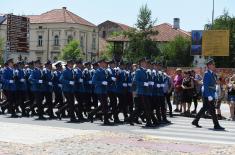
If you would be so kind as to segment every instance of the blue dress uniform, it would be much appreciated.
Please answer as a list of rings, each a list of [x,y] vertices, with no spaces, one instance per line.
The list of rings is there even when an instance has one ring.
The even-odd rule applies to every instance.
[[[133,111],[133,105],[134,107],[133,102],[132,87],[132,79],[133,81],[132,76],[132,74],[130,70],[126,70],[125,76],[126,74],[127,89],[127,98],[126,103],[128,106],[128,112],[131,114]]]
[[[3,84],[3,89],[5,90],[5,94],[8,102],[9,103],[9,107],[11,112],[11,116],[13,117],[17,117],[16,113],[15,109],[16,111],[16,85],[14,77],[15,77],[14,73],[14,69],[9,67],[6,67],[3,72],[3,78],[2,76]]]
[[[166,117],[166,113],[165,102],[164,90],[163,90],[165,86],[164,75],[161,71],[156,71],[155,70],[156,74],[154,77],[154,92],[153,90],[154,98],[154,103],[158,120],[163,122],[165,123],[169,123],[169,122]]]
[[[60,78],[62,74],[62,67],[61,63],[58,63],[56,64],[55,65],[57,69],[54,71],[53,75],[54,73],[53,80],[53,88],[55,95],[55,99],[54,103],[55,107],[61,108],[60,107],[64,106],[63,98],[62,89],[62,83],[60,82]]]
[[[194,125],[197,127],[202,127],[198,125],[199,119],[200,121],[201,116],[205,114],[205,111],[208,111],[212,117],[214,125],[214,129],[220,129],[224,130],[224,128],[220,126],[217,118],[215,112],[215,103],[214,105],[215,99],[216,85],[216,81],[217,79],[216,74],[212,71],[208,69],[209,70],[205,72],[203,80],[203,84],[204,90],[202,95],[203,97],[203,106],[198,113],[195,118],[193,122],[192,121],[192,125]],[[207,63],[207,66],[215,64],[213,59],[209,59]]]
[[[59,109],[59,113],[65,109],[68,108],[69,113],[70,121],[76,121],[75,115],[74,112],[74,106],[75,102],[74,97],[75,74],[74,70],[72,68],[66,67],[66,68],[62,73],[61,78],[60,76],[60,81],[62,85],[62,90],[67,102],[67,104]],[[73,63],[73,61],[71,60],[66,63]]]
[[[77,67],[77,68],[74,69],[75,75],[75,90],[74,94],[77,101],[76,110],[78,117],[80,120],[84,120],[83,114],[82,114],[85,109],[84,106],[84,101],[85,103],[84,96],[84,81],[83,76],[82,69]]]
[[[127,92],[127,87],[128,85],[126,79],[125,71],[121,68],[117,67],[115,72],[116,78],[117,79],[116,82],[116,88],[117,86],[116,92],[117,96],[119,103],[118,101],[118,106],[119,112],[123,112],[124,116],[124,121],[126,121],[128,117],[127,110],[127,105],[125,101],[125,99]],[[122,65],[124,64],[119,64]]]
[[[43,89],[45,100],[46,98],[45,106],[48,107],[47,111],[46,111],[51,119],[54,118],[55,118],[53,110],[53,106],[54,107],[52,102],[53,98],[52,100],[53,86],[53,77],[54,75],[52,71],[48,68],[44,68],[43,71],[43,77],[44,87],[44,91]],[[51,65],[51,62],[48,62],[44,65]]]
[[[83,71],[82,75],[83,75],[84,90],[84,94],[85,110],[87,112],[89,112],[91,109],[92,102],[91,101],[92,97],[91,99],[92,95],[92,78],[91,74],[89,70],[89,68],[85,68]],[[83,65],[87,66],[91,64],[90,63],[88,62]]]
[[[26,106],[24,102],[25,102],[26,98],[27,90],[27,85],[25,77],[25,73],[23,69],[22,68],[24,64],[23,62],[19,62],[18,65],[19,65],[18,69],[15,70],[15,73],[17,77],[16,83],[16,87],[17,91],[16,93],[18,104],[21,108],[22,113],[22,117],[27,116],[28,116],[25,110]]]
[[[38,113],[39,119],[46,119],[43,116],[44,112],[43,103],[42,103],[44,98],[42,97],[44,97],[43,93],[44,95],[44,91],[45,87],[44,89],[43,77],[43,73],[41,69],[37,67],[35,67],[35,68],[31,73],[30,78],[29,76],[29,80],[31,84],[31,90],[34,94],[34,96],[37,108],[38,108]],[[40,63],[40,61],[36,61],[38,62],[34,62],[36,63]]]
[[[98,100],[97,96],[94,92],[94,85],[92,82],[91,88],[92,86],[91,90],[92,88],[92,95],[91,93],[92,99],[92,106],[94,107],[98,107]],[[89,71],[92,78],[93,78],[93,77],[95,73],[95,69],[96,71],[95,67],[96,63],[93,63],[92,66],[93,68],[90,70]]]
[[[115,124],[120,122],[118,115],[118,110],[117,97],[116,92],[117,94],[116,80],[117,80],[115,75],[115,71],[114,68],[109,67],[106,71],[107,75],[108,83],[108,95],[110,103],[110,104],[112,111],[111,111],[113,115],[114,119]],[[114,61],[110,61],[107,63],[112,64],[110,63],[115,63]]]
[[[139,99],[139,104],[143,106],[146,118],[146,127],[150,127],[152,126],[151,117],[152,116],[151,109],[151,105],[149,99],[149,83],[147,74],[145,69],[141,67],[140,68],[136,70],[134,81],[136,84],[136,93]],[[139,110],[140,106],[137,106],[138,108],[134,110],[133,115],[131,117],[131,125],[133,125],[134,118],[140,116],[141,109],[140,108]],[[140,61],[144,61],[146,60],[142,60]]]
[[[104,68],[98,68],[95,72],[95,73],[92,79],[92,83],[93,83],[95,88],[94,92],[97,94],[98,98],[99,102],[100,100],[101,105],[100,105],[89,113],[88,118],[89,118],[92,123],[93,121],[93,116],[98,113],[101,109],[104,116],[104,125],[110,125],[110,123],[108,119],[108,103],[107,99],[108,87],[108,82],[107,73]],[[97,63],[108,63],[104,61],[106,60],[101,60]]]

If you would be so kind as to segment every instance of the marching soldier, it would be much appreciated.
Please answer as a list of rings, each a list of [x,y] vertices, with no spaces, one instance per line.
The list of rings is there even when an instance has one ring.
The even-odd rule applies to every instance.
[[[75,77],[76,76],[74,71],[73,68],[74,62],[72,60],[68,60],[70,61],[67,61],[66,69],[62,72],[62,74],[60,78],[60,81],[62,85],[62,90],[64,95],[66,99],[67,104],[59,109],[60,110],[56,113],[60,118],[61,111],[62,111],[68,108],[69,115],[71,123],[72,122],[76,122],[77,120],[75,116],[74,106],[75,102],[74,98],[74,94],[75,80],[76,80]]]
[[[99,64],[99,68],[96,71],[93,77],[92,82],[94,84],[95,88],[95,90],[94,90],[97,95],[101,105],[100,105],[89,113],[88,117],[91,122],[93,122],[93,117],[98,111],[102,110],[104,117],[104,125],[111,125],[111,124],[108,118],[108,103],[107,99],[108,95],[107,96],[108,84],[108,80],[107,75],[105,69],[106,71],[107,66],[108,66],[106,61],[104,60],[106,59],[102,59],[97,63]]]
[[[45,117],[43,116],[44,112],[43,103],[44,91],[45,87],[44,89],[43,77],[43,73],[41,69],[41,65],[42,65],[40,61],[41,60],[37,60],[36,62],[35,60],[35,67],[33,71],[32,70],[31,74],[29,78],[30,83],[31,81],[31,90],[34,94],[35,101],[38,111],[39,120],[45,120]]]
[[[201,127],[198,123],[202,115],[208,110],[212,118],[214,125],[214,129],[221,130],[222,130],[226,129],[220,126],[217,118],[215,112],[215,100],[216,86],[216,82],[217,78],[215,72],[214,74],[215,68],[214,60],[213,59],[209,59],[207,63],[206,63],[208,70],[205,72],[203,82],[203,94],[202,92],[203,100],[203,106],[199,112],[196,116],[197,117],[193,120],[192,125],[197,126],[195,127],[201,128]]]
[[[98,100],[97,96],[94,91],[94,85],[92,82],[92,95],[91,93],[92,99],[92,106],[96,108],[97,106],[98,108]],[[90,72],[92,79],[94,75],[96,70],[97,70],[98,66],[98,64],[99,63],[95,62],[93,63],[92,64],[92,69],[88,72]]]
[[[84,107],[84,88],[83,71],[83,63],[81,59],[77,61],[76,62],[76,66],[74,70],[75,74],[75,87],[74,94],[77,101],[76,110],[77,118],[78,116],[79,120],[83,121],[84,119],[83,115]]]
[[[13,66],[14,64],[13,59],[8,59],[6,63],[7,63],[7,67],[4,69],[3,74],[3,89],[5,90],[5,94],[8,102],[8,106],[11,114],[11,117],[19,117],[16,114],[16,107],[17,109],[16,100],[16,87],[15,74]]]
[[[50,119],[54,119],[55,118],[53,110],[53,106],[54,108],[52,101],[53,85],[53,77],[54,75],[52,71],[52,65],[51,61],[48,60],[45,64],[45,68],[43,70],[43,75],[44,91],[44,96],[46,101],[45,103],[46,107],[48,107],[47,111],[46,111],[48,114],[50,118]]]

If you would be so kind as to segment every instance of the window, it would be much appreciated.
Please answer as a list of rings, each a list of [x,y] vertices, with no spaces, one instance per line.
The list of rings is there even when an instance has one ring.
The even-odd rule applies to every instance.
[[[102,37],[105,38],[106,38],[106,31],[103,31]]]
[[[96,38],[93,38],[92,41],[92,50],[96,50]]]
[[[67,42],[69,43],[69,42],[73,40],[73,37],[72,36],[68,36]]]
[[[39,26],[39,29],[42,29],[42,26]]]
[[[38,37],[38,46],[41,47],[43,43],[43,39],[42,41],[43,38],[40,34]]]
[[[59,36],[57,34],[54,38],[54,46],[59,46]]]
[[[84,37],[82,35],[80,38],[80,45],[82,52],[84,49]]]

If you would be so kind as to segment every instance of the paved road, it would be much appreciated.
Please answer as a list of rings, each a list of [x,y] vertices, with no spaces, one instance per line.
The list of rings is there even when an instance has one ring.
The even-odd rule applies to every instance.
[[[175,140],[189,141],[196,142],[208,143],[231,144],[235,144],[235,121],[220,121],[222,126],[226,128],[226,131],[213,131],[213,125],[212,120],[208,119],[201,119],[200,124],[204,127],[200,129],[191,126],[192,118],[188,118],[179,116],[176,116],[172,118],[168,118],[171,120],[172,124],[165,126],[161,126],[157,128],[151,129],[146,129],[142,127],[142,125],[131,126],[127,124],[123,124],[109,127],[107,126],[102,126],[102,123],[100,121],[96,121],[93,123],[86,122],[84,123],[68,123],[66,119],[60,121],[56,120],[38,121],[33,118],[10,118],[6,115],[0,115],[0,122],[11,123],[34,125],[38,125],[42,127],[58,127],[64,129],[74,129],[85,130],[106,131],[130,133],[141,134],[148,136],[152,138],[157,138]],[[221,107],[224,111],[228,111],[227,104]]]

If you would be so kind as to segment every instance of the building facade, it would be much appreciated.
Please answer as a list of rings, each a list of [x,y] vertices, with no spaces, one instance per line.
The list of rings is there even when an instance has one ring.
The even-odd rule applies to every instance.
[[[28,53],[10,53],[7,57],[13,58],[16,62],[20,57],[27,61],[36,60],[40,59],[43,63],[48,60],[56,61],[58,60],[62,50],[71,40],[79,40],[80,44],[80,49],[85,55],[85,60],[91,60],[96,59],[99,49],[98,28],[93,24],[86,20],[67,10],[64,6],[62,9],[55,9],[47,12],[40,15],[27,16],[30,20],[30,39],[29,46],[30,44],[30,49]],[[0,37],[6,39],[6,20],[0,27]]]

